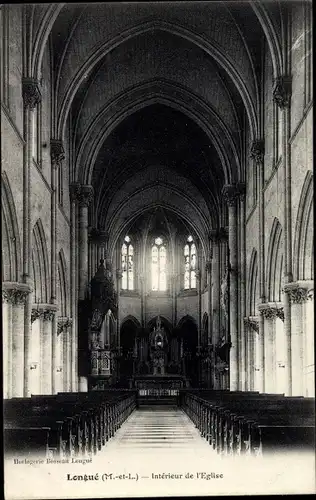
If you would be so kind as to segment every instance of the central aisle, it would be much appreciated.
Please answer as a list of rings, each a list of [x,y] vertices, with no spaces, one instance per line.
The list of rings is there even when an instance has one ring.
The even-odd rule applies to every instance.
[[[176,407],[160,407],[156,405],[150,407],[143,407],[133,412],[117,432],[98,453],[85,463],[72,463],[61,465],[43,465],[39,466],[17,465],[7,462],[5,471],[7,482],[6,498],[13,500],[21,497],[21,483],[25,499],[78,498],[177,497],[264,494],[311,493],[315,491],[314,476],[314,459],[306,462],[303,457],[296,456],[294,461],[274,458],[266,460],[257,458],[251,460],[245,456],[232,458],[219,456],[200,435],[192,422],[182,410]],[[19,481],[15,481],[18,474]]]
[[[215,453],[204,439],[202,439],[199,432],[185,413],[177,407],[169,406],[144,406],[132,413],[128,419],[117,432],[102,450],[109,456],[109,453],[117,451],[150,450],[155,449],[155,451],[161,450],[165,452],[172,450],[190,451],[191,454],[194,450],[208,452],[214,457]]]

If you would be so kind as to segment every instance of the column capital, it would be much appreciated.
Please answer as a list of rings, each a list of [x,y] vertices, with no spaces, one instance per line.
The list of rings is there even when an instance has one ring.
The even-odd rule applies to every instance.
[[[292,80],[291,76],[287,75],[283,75],[276,78],[274,84],[273,96],[273,100],[278,106],[282,110],[289,106],[291,98],[292,86]]]
[[[277,305],[268,303],[264,303],[266,304],[260,304],[258,307],[260,315],[264,317],[266,319],[275,319],[278,317],[284,320],[284,316],[283,309],[282,307],[277,307]]]
[[[251,148],[250,154],[250,158],[254,160],[256,164],[262,164],[264,159],[264,155],[265,151],[264,142],[262,139],[258,139],[253,141]]]
[[[244,318],[244,325],[250,329],[254,330],[257,332],[259,332],[259,323],[258,319],[249,316]]]
[[[74,202],[78,201],[80,193],[81,187],[80,183],[76,182],[69,184],[69,192],[71,201]]]
[[[41,95],[39,83],[36,79],[32,78],[22,78],[22,95],[25,107],[33,110],[41,101]]]
[[[38,303],[32,305],[31,318],[31,323],[40,318],[44,318],[44,315],[49,312],[50,313],[54,315],[58,308],[55,304]]]
[[[51,139],[50,143],[50,147],[51,161],[52,165],[56,167],[60,166],[62,162],[65,158],[65,152],[62,141],[58,139]]]
[[[229,206],[235,206],[237,202],[239,197],[243,194],[243,190],[242,186],[244,186],[245,185],[240,183],[238,184],[224,185],[223,189],[222,190],[222,195],[224,199]]]
[[[3,302],[9,303],[13,305],[24,305],[27,297],[32,290],[30,286],[26,284],[14,282],[2,282],[2,298]]]
[[[314,290],[307,287],[304,287],[300,286],[296,283],[292,283],[285,286],[284,287],[284,292],[289,294],[292,303],[297,304],[302,304],[308,301],[309,300],[313,300]]]
[[[73,323],[72,318],[66,317],[58,317],[57,330],[57,334],[59,334],[64,331],[66,331],[71,327]]]
[[[80,191],[78,197],[79,206],[84,207],[88,207],[92,201],[93,197],[94,191],[93,187],[90,185],[81,185],[80,187]]]
[[[43,311],[43,320],[46,321],[52,321],[54,319],[55,313],[54,311],[48,309],[48,310]]]

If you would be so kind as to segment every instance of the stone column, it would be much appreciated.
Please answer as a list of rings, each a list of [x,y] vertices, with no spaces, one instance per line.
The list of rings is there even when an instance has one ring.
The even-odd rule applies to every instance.
[[[71,312],[72,319],[71,336],[71,390],[74,392],[78,391],[78,341],[77,318],[78,314],[77,307],[78,294],[77,281],[77,259],[76,257],[78,244],[77,229],[77,205],[80,192],[80,184],[76,183],[72,183],[69,189],[71,206],[70,238],[71,260],[70,265],[71,269],[70,276]]]
[[[240,185],[239,210],[239,217],[240,221],[239,225],[240,237],[240,271],[239,294],[240,302],[239,322],[240,326],[239,349],[239,389],[244,391],[246,386],[246,343],[244,325],[243,317],[245,316],[246,312],[246,263],[245,240],[245,186]]]
[[[62,336],[62,355],[63,385],[63,391],[67,392],[71,391],[71,333],[72,319],[67,317],[58,317],[58,327],[57,334]]]
[[[212,255],[212,273],[211,277],[212,285],[211,289],[212,299],[212,308],[211,312],[212,328],[212,341],[213,345],[217,345],[219,341],[220,335],[220,247],[219,249],[220,241],[220,236],[218,231],[214,231],[211,233]]]
[[[302,287],[297,283],[292,283],[285,286],[284,289],[290,299],[292,320],[291,325],[291,343],[292,361],[291,366],[292,396],[304,396],[304,341],[306,333],[304,328],[305,318],[305,303],[312,298],[307,289]],[[306,347],[312,349],[313,346]]]
[[[51,199],[51,303],[57,305],[57,295],[56,291],[57,285],[57,268],[58,264],[57,253],[57,205],[58,201],[57,197],[58,183],[58,172],[61,167],[62,169],[62,162],[65,158],[65,154],[62,141],[55,139],[51,139],[50,145],[51,161],[51,186],[52,190]],[[57,373],[56,356],[57,330],[58,326],[57,321],[57,317],[55,314],[52,319],[52,394],[56,394],[56,377]]]
[[[8,397],[24,397],[25,393],[25,372],[30,369],[29,365],[25,366],[25,327],[24,323],[25,315],[25,307],[30,295],[30,286],[24,283],[3,282],[3,287],[2,294],[4,302],[3,313],[3,350],[4,360],[3,372],[5,385],[4,388]]]
[[[275,393],[277,388],[276,371],[276,341],[275,337],[276,333],[276,328],[277,308],[272,306],[269,304],[261,304],[259,307],[260,314],[263,316],[264,320],[264,391],[270,393]]]
[[[176,284],[177,276],[175,272],[174,271],[171,275],[171,279],[170,280],[171,284],[171,288],[172,306],[172,322],[173,328],[176,324]]]
[[[146,309],[145,286],[145,282],[146,284],[145,276],[143,272],[142,271],[139,275],[140,283],[141,291],[140,289],[141,299],[141,324],[142,328],[145,328],[146,314]]]
[[[53,319],[55,315],[55,311],[51,308],[49,304],[45,305],[40,305],[47,308],[42,310],[41,338],[41,394],[53,394],[53,373],[52,369],[53,361],[53,336],[52,325]]]
[[[201,328],[202,322],[201,313],[202,309],[201,298],[201,271],[197,269],[196,272],[196,277],[198,292],[198,350],[200,349],[201,343]]]
[[[79,202],[79,300],[83,300],[86,298],[88,282],[88,207],[92,200],[93,194],[93,190],[92,186],[86,185],[80,185]]]
[[[123,275],[121,270],[117,269],[116,273],[117,287],[117,320],[116,324],[117,328],[116,334],[117,338],[117,342],[118,352],[120,352],[120,323],[119,318],[120,318],[119,314],[120,300],[121,282],[122,278]]]
[[[264,236],[265,232],[264,189],[265,184],[264,181],[264,158],[265,150],[264,141],[261,139],[255,139],[251,148],[250,157],[253,161],[253,166],[255,171],[254,175],[257,175],[258,200],[259,228],[258,260],[259,276],[259,282],[260,304],[266,304],[265,281],[265,241]],[[264,318],[260,314],[259,319],[260,359],[260,367],[256,367],[259,371],[260,387],[261,392],[264,392],[264,386],[265,382],[264,373],[264,344],[265,340],[264,333]]]
[[[41,101],[41,95],[38,81],[32,78],[23,78],[22,83],[22,94],[24,106],[24,135],[25,143],[23,161],[23,280],[26,285],[31,286],[31,279],[32,231],[31,202],[31,188],[32,184],[31,173],[33,158],[32,150],[33,140],[33,127],[34,113],[38,105]],[[29,371],[28,367],[30,359],[31,313],[32,306],[30,293],[25,297],[24,320],[24,395],[26,398],[29,394]]]
[[[290,113],[291,101],[291,88],[292,84],[290,75],[284,75],[276,79],[273,94],[273,100],[278,106],[282,113],[282,157],[284,176],[284,222],[283,226],[284,248],[284,280],[285,284],[293,282],[292,265],[292,220],[291,205],[292,201],[291,192],[291,170],[290,147],[289,141],[291,133]],[[292,363],[291,336],[291,304],[289,294],[284,294],[283,303],[284,301],[284,328],[286,339],[286,360],[285,365],[287,382],[286,395],[292,395],[292,372],[291,367]],[[288,52],[286,47],[284,53],[286,58]]]
[[[228,236],[229,250],[229,324],[231,348],[230,353],[230,390],[234,391],[238,390],[239,383],[238,362],[239,355],[238,350],[239,345],[238,332],[238,268],[237,245],[237,202],[239,194],[239,191],[236,185],[226,185],[223,189],[223,195],[228,205],[229,232]]]
[[[2,290],[2,310],[3,344],[3,396],[6,400],[6,398],[11,398],[12,388],[12,310],[14,302],[14,297],[11,290],[7,289],[8,290]]]
[[[25,396],[25,375],[28,382],[29,377],[24,374],[29,371],[29,365],[24,366],[26,362],[25,355],[25,349],[24,308],[29,295],[16,289],[14,299],[14,304],[12,313],[12,397],[21,397]]]
[[[245,389],[247,391],[254,391],[254,382],[255,360],[255,353],[254,351],[256,336],[259,332],[259,320],[255,317],[245,317],[244,320],[244,329],[246,336],[246,359],[247,375]]]

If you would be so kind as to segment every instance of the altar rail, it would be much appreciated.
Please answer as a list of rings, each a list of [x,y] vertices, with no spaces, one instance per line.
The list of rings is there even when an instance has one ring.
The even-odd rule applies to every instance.
[[[162,397],[166,397],[170,396],[171,397],[178,396],[180,391],[179,389],[175,389],[155,388],[148,388],[146,389],[138,389],[138,395],[141,397],[158,397],[156,398]]]

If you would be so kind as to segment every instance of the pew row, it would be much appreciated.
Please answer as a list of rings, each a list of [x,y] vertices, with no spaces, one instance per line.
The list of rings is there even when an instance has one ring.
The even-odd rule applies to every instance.
[[[37,456],[54,459],[64,459],[72,457],[90,457],[97,453],[115,433],[136,407],[136,391],[112,390],[110,391],[94,391],[90,393],[59,393],[55,395],[33,395],[29,398],[14,398],[4,401],[4,445],[5,455],[9,457],[17,454],[21,456]]]
[[[202,391],[182,390],[179,395],[179,404],[188,415],[200,432],[217,453],[225,455],[239,455],[244,454],[257,456],[274,452],[308,451],[314,449],[315,439],[315,398],[293,397],[286,397],[281,394],[263,394],[258,392]]]

